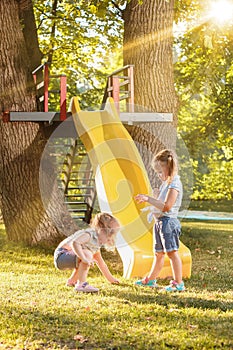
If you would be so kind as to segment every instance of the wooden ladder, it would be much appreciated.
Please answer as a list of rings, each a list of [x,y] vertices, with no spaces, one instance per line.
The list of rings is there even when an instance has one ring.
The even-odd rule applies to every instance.
[[[96,197],[96,192],[95,187],[94,176],[89,159],[86,152],[85,148],[82,143],[80,139],[75,139],[72,143],[69,150],[63,163],[61,175],[60,174],[61,181],[61,185],[64,192],[65,202],[71,215],[75,220],[90,223],[92,212],[95,205]]]

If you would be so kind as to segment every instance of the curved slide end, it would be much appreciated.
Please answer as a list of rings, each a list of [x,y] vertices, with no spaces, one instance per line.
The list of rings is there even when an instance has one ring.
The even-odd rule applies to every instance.
[[[96,175],[95,178],[98,198],[101,211],[106,211],[111,213],[118,218],[122,226],[122,229],[117,238],[117,248],[122,260],[124,269],[123,274],[124,278],[141,277],[146,275],[150,270],[153,260],[153,243],[152,224],[148,225],[146,212],[140,211],[146,204],[137,204],[134,200],[134,196],[139,193],[152,193],[149,180],[144,165],[137,149],[131,137],[121,122],[112,99],[109,99],[104,110],[98,111],[81,111],[76,96],[72,101],[70,108],[72,112],[76,129],[87,151]],[[183,264],[183,277],[190,277],[191,273],[191,255],[189,249],[182,244],[179,251]],[[172,273],[169,260],[166,256],[164,267],[160,275],[161,278],[170,277]]]

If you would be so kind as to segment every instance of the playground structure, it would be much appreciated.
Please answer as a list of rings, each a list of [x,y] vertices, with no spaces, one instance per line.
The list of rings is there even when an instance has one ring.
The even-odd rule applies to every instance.
[[[152,193],[149,180],[143,163],[135,145],[132,139],[120,120],[114,104],[114,100],[110,98],[105,105],[105,109],[97,111],[82,111],[80,110],[77,98],[73,98],[70,107],[78,134],[85,146],[94,169],[97,193],[101,210],[110,212],[119,219],[122,229],[118,236],[117,248],[123,262],[124,270],[124,277],[128,278],[133,277],[142,276],[148,273],[152,264],[153,258],[153,242],[152,225],[148,224],[146,212],[140,210],[146,206],[135,203],[134,196],[139,193]],[[188,249],[181,242],[180,253],[183,264],[183,275],[189,278],[191,271],[190,261],[191,257]],[[169,259],[167,258],[160,277],[167,277],[172,275]]]
[[[150,185],[144,165],[133,141],[122,123],[132,124],[141,122],[172,121],[172,115],[168,113],[137,113],[134,109],[133,66],[126,66],[110,75],[108,81],[102,103],[102,109],[94,112],[86,111],[80,111],[77,98],[73,98],[70,105],[70,110],[66,112],[66,79],[65,75],[55,76],[49,76],[49,66],[45,64],[33,72],[34,79],[38,93],[38,106],[39,112],[9,112],[9,121],[37,121],[52,123],[61,123],[72,115],[71,122],[75,125],[76,136],[67,153],[61,182],[64,191],[65,201],[69,206],[71,213],[75,219],[90,222],[95,200],[97,194],[101,211],[109,211],[120,220],[122,227],[117,244],[118,250],[123,262],[125,278],[138,277],[144,276],[150,269],[153,259],[153,241],[152,226],[147,223],[146,213],[141,211],[143,206],[135,203],[133,197],[138,193],[151,193]],[[60,112],[49,112],[49,82],[50,78],[60,78],[60,88],[57,92],[60,96]],[[190,277],[191,271],[191,255],[189,249],[181,243],[180,253],[183,265],[183,277]],[[168,258],[167,258],[160,277],[173,276]],[[82,156],[86,158],[85,168],[81,171],[79,165],[84,162],[75,163],[75,158],[82,158]],[[127,110],[121,113],[119,105],[121,101],[126,101]],[[109,97],[113,99],[109,103],[105,103]],[[75,179],[75,171],[79,176]],[[37,78],[42,76],[42,80]]]

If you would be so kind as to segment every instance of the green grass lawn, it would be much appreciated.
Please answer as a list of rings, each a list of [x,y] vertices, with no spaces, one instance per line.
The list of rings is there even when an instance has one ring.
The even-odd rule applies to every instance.
[[[29,248],[7,242],[3,226],[0,227],[0,349],[129,349],[233,349],[233,334],[232,330],[233,312],[233,280],[232,263],[233,223],[201,222],[182,222],[183,230],[182,240],[191,250],[193,259],[192,278],[185,281],[187,289],[184,293],[165,294],[165,292],[134,286],[134,280],[125,280],[121,277],[122,265],[117,253],[103,253],[110,268],[121,280],[121,285],[109,285],[95,268],[90,271],[89,283],[99,287],[101,291],[96,295],[86,295],[75,293],[73,289],[64,285],[70,272],[58,272],[53,265],[53,249]],[[160,281],[163,286],[168,281]]]
[[[233,204],[233,200],[227,200],[223,199],[225,200],[193,200],[190,202],[189,209],[192,210],[207,211],[224,212],[228,212],[232,213]]]

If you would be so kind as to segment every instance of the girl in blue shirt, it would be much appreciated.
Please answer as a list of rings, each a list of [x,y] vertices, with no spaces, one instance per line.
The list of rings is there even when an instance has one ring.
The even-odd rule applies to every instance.
[[[180,223],[177,217],[182,200],[183,192],[182,184],[178,172],[178,163],[176,155],[172,150],[164,149],[153,157],[152,166],[157,173],[162,182],[160,187],[152,197],[146,194],[138,194],[135,198],[138,203],[147,202],[153,207],[152,211],[155,221],[154,229],[155,243],[155,255],[151,270],[148,276],[145,278],[136,282],[136,285],[142,286],[157,287],[157,278],[159,275],[164,264],[165,252],[168,256],[172,265],[173,279],[169,286],[165,287],[165,290],[169,292],[174,291],[183,291],[185,288],[182,279],[182,262],[178,253],[179,245],[179,238],[181,231]]]

